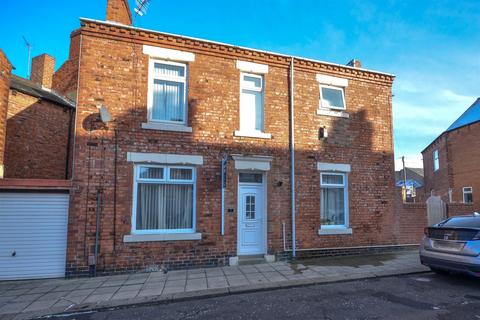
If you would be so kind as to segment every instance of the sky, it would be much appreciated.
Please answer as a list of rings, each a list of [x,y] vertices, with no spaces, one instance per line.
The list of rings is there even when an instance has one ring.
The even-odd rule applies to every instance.
[[[135,18],[134,26],[255,48],[343,64],[354,58],[362,61],[364,68],[396,74],[393,90],[394,144],[397,169],[402,155],[406,157],[407,166],[422,167],[421,151],[439,135],[471,105],[480,94],[480,2],[476,0],[422,1],[379,0],[335,1],[306,0],[180,1],[152,0],[146,16]],[[2,10],[7,16],[0,20],[0,45],[16,68],[14,73],[26,77],[28,58],[22,35],[33,45],[32,57],[45,52],[56,56],[58,68],[67,58],[70,32],[79,27],[79,17],[84,17],[104,20],[106,0],[24,0],[3,2]],[[130,0],[132,8],[136,5]]]

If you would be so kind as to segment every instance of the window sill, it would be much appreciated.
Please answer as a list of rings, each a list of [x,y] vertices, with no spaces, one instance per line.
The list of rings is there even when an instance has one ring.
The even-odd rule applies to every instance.
[[[321,108],[317,109],[317,115],[323,115],[335,117],[349,118],[349,114],[347,112],[340,110],[328,109]]]
[[[171,124],[163,123],[147,122],[149,123],[142,123],[142,128],[144,129],[157,130],[165,131],[184,132],[192,132],[192,128],[184,125]]]
[[[322,228],[318,230],[318,234],[321,235],[348,235],[353,233],[352,229],[350,228],[344,228],[338,227],[340,228]]]
[[[234,136],[243,137],[259,138],[264,139],[271,139],[271,134],[258,131],[256,132],[252,132],[238,131],[238,130],[234,132]]]
[[[203,234],[199,233],[171,233],[169,234],[135,234],[125,235],[123,241],[126,243],[142,242],[169,241],[182,241],[201,240]]]

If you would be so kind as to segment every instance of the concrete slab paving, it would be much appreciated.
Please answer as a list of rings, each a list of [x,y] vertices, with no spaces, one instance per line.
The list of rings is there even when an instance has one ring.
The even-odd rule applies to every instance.
[[[55,279],[0,282],[0,319],[10,317],[27,318],[31,315],[40,316],[56,312],[81,310],[103,306],[115,306],[145,302],[158,301],[215,295],[314,284],[365,278],[428,271],[419,262],[417,251],[410,250],[390,254],[347,257],[322,258],[288,262],[284,261],[247,265],[170,271],[165,273],[161,271],[148,273],[130,274],[73,279]]]

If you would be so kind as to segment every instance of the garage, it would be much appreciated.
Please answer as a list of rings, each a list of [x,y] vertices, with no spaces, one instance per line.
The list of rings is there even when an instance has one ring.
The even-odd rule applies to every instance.
[[[27,191],[23,192],[0,192],[0,280],[11,280],[64,277],[65,273],[67,237],[69,194],[65,193],[36,192]]]

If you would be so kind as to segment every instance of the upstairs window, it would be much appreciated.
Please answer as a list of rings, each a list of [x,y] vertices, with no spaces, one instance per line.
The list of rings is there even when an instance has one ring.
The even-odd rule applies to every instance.
[[[320,104],[321,108],[326,109],[330,109],[345,110],[346,108],[345,106],[344,89],[340,87],[329,86],[325,85],[320,85]]]
[[[433,155],[433,167],[434,171],[437,171],[439,168],[439,155],[438,150],[434,150]]]
[[[186,124],[187,112],[187,105],[186,101],[187,95],[187,73],[188,69],[186,64],[156,60],[151,60],[149,91],[149,121],[170,123],[171,124]]]
[[[246,133],[263,132],[264,128],[264,80],[263,76],[254,74],[241,73],[241,86],[240,109],[240,131]]]
[[[472,203],[473,201],[473,188],[471,187],[463,187],[463,202],[466,203]]]

